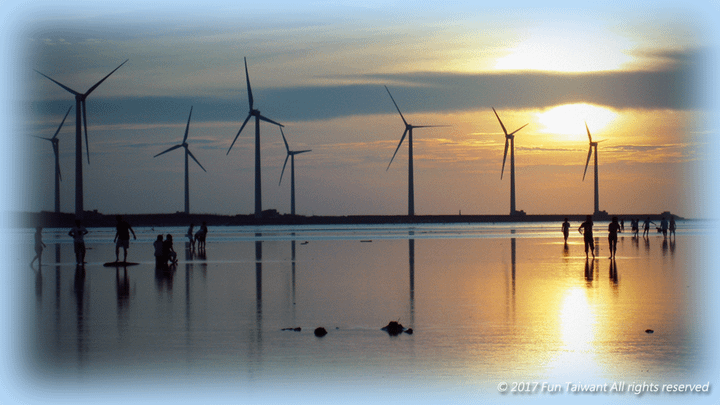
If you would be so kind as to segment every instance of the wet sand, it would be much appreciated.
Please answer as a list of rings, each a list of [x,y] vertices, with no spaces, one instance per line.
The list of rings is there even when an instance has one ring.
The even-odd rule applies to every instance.
[[[141,262],[136,267],[104,269],[101,263],[114,260],[113,229],[95,229],[88,237],[87,266],[76,269],[70,238],[47,231],[43,270],[39,274],[26,267],[25,290],[29,373],[36,384],[46,390],[109,399],[124,395],[143,399],[240,398],[271,403],[280,400],[335,402],[338,395],[355,402],[385,401],[390,394],[408,402],[508,401],[523,400],[515,394],[499,394],[498,383],[528,381],[564,385],[568,382],[707,382],[712,360],[705,284],[707,264],[698,252],[707,242],[704,233],[686,230],[669,240],[656,233],[646,239],[620,236],[616,261],[609,260],[606,237],[596,238],[600,249],[597,260],[586,260],[581,237],[575,231],[565,247],[557,224],[477,226],[211,228],[204,256],[186,249],[182,228],[136,229],[139,241],[132,241],[128,260]],[[155,271],[151,243],[159,232],[173,233],[180,261],[175,269]],[[415,332],[392,337],[379,329],[394,319]],[[323,338],[314,337],[313,330],[321,325],[330,332]],[[301,332],[281,330],[300,326]],[[602,403],[609,397],[590,397]],[[551,398],[532,394],[537,401]],[[560,400],[573,400],[567,392]],[[26,249],[32,259],[32,243]]]

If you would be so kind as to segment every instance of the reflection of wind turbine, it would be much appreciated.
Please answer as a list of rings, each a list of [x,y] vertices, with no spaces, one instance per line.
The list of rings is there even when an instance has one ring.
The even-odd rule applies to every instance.
[[[47,138],[35,136],[38,138],[47,140],[51,142],[54,154],[55,160],[55,212],[58,213],[60,212],[60,194],[59,185],[61,178],[59,159],[59,140],[57,136],[63,125],[63,124],[73,106],[71,105],[66,114],[52,138]]]
[[[280,178],[279,185],[281,183],[285,168],[289,157],[291,161],[291,215],[295,215],[296,212],[295,207],[295,183],[294,160],[294,156],[302,153],[309,152],[312,150],[292,151],[290,150],[287,142],[281,127],[281,134],[287,150],[287,155],[283,167]]]
[[[583,176],[583,182],[584,180],[593,150],[594,148],[594,214],[599,214],[599,197],[598,174],[598,162],[597,149],[598,143],[604,140],[593,142],[587,123],[585,123],[586,128],[589,140],[589,149],[585,169]]]
[[[244,58],[245,64],[247,89],[249,101],[249,113],[242,125],[226,154],[228,154],[240,134],[251,117],[255,116],[255,216],[260,218],[262,211],[261,182],[261,165],[260,142],[260,120],[262,120],[282,127],[284,126],[261,115],[260,111],[253,108],[253,97],[250,84],[246,58]]]
[[[182,143],[174,146],[154,156],[155,157],[159,156],[168,152],[183,147],[185,150],[185,205],[184,203],[185,214],[189,214],[189,168],[188,157],[190,157],[206,172],[204,168],[190,151],[188,147],[187,138],[188,138],[189,126],[192,113],[192,105],[191,108],[184,136]]]
[[[423,126],[415,126],[408,123],[405,119],[390,92],[386,85],[385,87],[393,102],[405,125],[405,130],[396,149],[386,170],[388,170],[393,160],[404,140],[406,135],[408,135],[408,149],[409,153],[408,168],[408,216],[414,216],[414,191],[413,168],[413,153],[412,132],[414,128],[445,127],[437,125],[431,126],[427,125]]]
[[[82,219],[83,215],[83,187],[82,164],[82,124],[84,124],[85,132],[86,147],[88,163],[89,165],[89,149],[87,131],[86,106],[86,98],[104,81],[129,60],[125,61],[84,93],[80,93],[64,85],[44,74],[36,70],[36,72],[47,78],[75,96],[76,106],[76,178],[75,215],[77,219]]]
[[[504,172],[504,167],[507,157],[508,147],[510,147],[510,169],[511,173],[510,186],[510,215],[515,215],[519,213],[516,211],[515,194],[515,175],[514,152],[514,134],[529,124],[526,124],[509,134],[508,134],[506,129],[499,117],[493,106],[493,110],[505,134],[505,144],[502,169],[501,172],[501,180]]]

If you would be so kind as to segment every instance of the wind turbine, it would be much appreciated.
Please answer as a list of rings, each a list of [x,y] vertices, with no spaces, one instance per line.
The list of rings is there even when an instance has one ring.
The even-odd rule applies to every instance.
[[[405,119],[386,85],[385,87],[393,102],[405,125],[405,130],[386,170],[387,171],[404,140],[406,135],[408,135],[408,149],[409,153],[408,168],[408,216],[414,216],[414,190],[413,167],[413,152],[412,133],[414,128],[445,127],[445,125],[435,125],[415,126],[408,123]]]
[[[504,166],[506,161],[508,149],[510,146],[510,168],[511,172],[510,189],[510,215],[515,215],[519,213],[516,211],[515,192],[515,175],[514,152],[514,138],[516,133],[529,124],[526,124],[509,134],[493,106],[493,110],[505,134],[505,144],[502,169],[501,172],[501,180],[504,172]]]
[[[260,141],[260,120],[262,120],[282,127],[284,126],[266,117],[262,116],[259,110],[253,108],[253,98],[249,78],[246,58],[244,58],[246,74],[246,78],[249,103],[249,113],[242,125],[226,154],[228,155],[238,137],[251,117],[255,116],[255,217],[259,218],[262,214],[261,177],[261,164]]]
[[[599,212],[599,197],[598,174],[598,162],[597,149],[598,143],[604,141],[604,140],[593,142],[592,137],[586,122],[585,124],[589,140],[589,149],[585,168],[583,176],[583,182],[585,177],[592,153],[594,148],[594,213],[596,216]]]
[[[303,153],[312,151],[311,150],[291,151],[289,147],[281,127],[281,134],[287,150],[287,155],[283,167],[281,174],[279,185],[281,184],[282,179],[289,157],[291,161],[291,215],[295,215],[296,212],[295,207],[295,183],[294,160],[294,156]]]
[[[59,184],[61,180],[60,166],[59,161],[59,140],[57,136],[63,125],[72,107],[71,105],[59,126],[52,138],[47,138],[36,136],[34,136],[38,138],[47,140],[51,142],[54,154],[55,160],[55,212],[58,213],[60,212],[60,193]]]
[[[75,200],[75,215],[76,219],[82,219],[84,215],[83,200],[83,181],[82,158],[82,124],[84,124],[85,132],[86,147],[88,163],[89,165],[89,149],[87,131],[86,106],[86,98],[103,82],[113,73],[126,63],[129,59],[126,60],[102,79],[91,87],[84,93],[80,93],[66,86],[44,74],[36,70],[35,71],[58,85],[75,96],[76,106],[76,143],[76,170],[75,187],[76,191]]]
[[[189,161],[188,157],[190,157],[206,172],[204,168],[190,151],[188,147],[187,138],[188,138],[189,126],[192,113],[192,105],[191,108],[184,136],[182,143],[174,146],[154,156],[155,157],[159,156],[168,152],[183,147],[185,150],[185,204],[184,206],[185,210],[185,214],[189,214]]]

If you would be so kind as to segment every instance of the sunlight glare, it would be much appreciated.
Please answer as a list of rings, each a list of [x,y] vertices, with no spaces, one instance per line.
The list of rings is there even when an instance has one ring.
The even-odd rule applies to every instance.
[[[563,136],[564,140],[573,141],[587,140],[587,133],[585,127],[586,122],[595,141],[595,134],[602,132],[605,128],[616,120],[618,114],[612,110],[607,108],[589,104],[582,103],[578,104],[567,104],[553,107],[536,114],[537,120],[543,127],[539,131],[546,133]]]
[[[540,26],[529,30],[509,52],[507,56],[498,59],[494,68],[504,70],[533,70],[563,72],[586,72],[620,70],[634,60],[629,51],[633,48],[632,44],[626,39],[609,31],[603,27],[586,26],[579,23],[562,26]]]

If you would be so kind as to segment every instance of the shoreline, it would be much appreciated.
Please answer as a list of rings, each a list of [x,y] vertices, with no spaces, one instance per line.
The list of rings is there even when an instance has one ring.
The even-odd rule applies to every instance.
[[[572,222],[583,222],[587,214],[549,215],[416,215],[412,217],[405,215],[361,215],[339,216],[311,216],[280,214],[274,211],[264,212],[263,218],[257,218],[252,214],[229,215],[209,214],[187,214],[183,213],[165,214],[119,214],[135,227],[152,226],[187,226],[192,223],[198,226],[204,221],[211,226],[240,226],[285,225],[352,225],[397,224],[450,223],[544,222],[563,222],[565,218]],[[42,211],[34,213],[29,212],[15,213],[13,220],[9,221],[10,227],[21,228],[33,228],[39,226],[46,228],[68,228],[74,226],[74,214]],[[102,214],[94,211],[85,213],[83,225],[87,227],[114,227],[116,223],[116,214]],[[602,214],[593,216],[594,221],[608,221],[614,216],[628,221],[632,218],[643,219],[649,217],[653,221],[660,221],[663,216],[668,217],[673,216],[677,221],[686,219],[668,212],[659,214]]]

